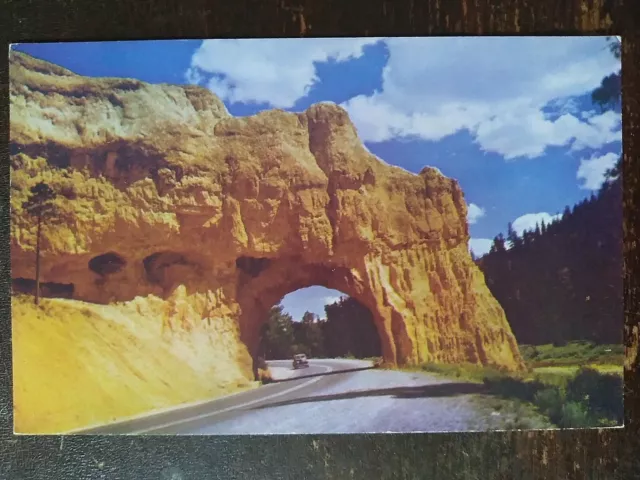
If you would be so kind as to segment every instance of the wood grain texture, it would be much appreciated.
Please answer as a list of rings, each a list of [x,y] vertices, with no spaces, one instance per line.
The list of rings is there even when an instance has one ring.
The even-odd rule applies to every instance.
[[[7,142],[9,121],[6,58],[4,54],[0,64],[2,98],[0,123],[4,138],[0,146],[0,235],[0,478],[15,479],[101,478],[132,479],[274,478],[436,478],[440,479],[637,478],[640,473],[640,386],[638,382],[638,356],[625,374],[626,428],[612,431],[518,432],[514,433],[347,436],[175,438],[93,437],[14,437],[12,432],[9,272],[9,175]],[[623,36],[623,97],[625,288],[625,340],[629,349],[637,352],[639,343],[640,297],[640,253],[638,249],[640,154],[640,36],[632,29],[639,21],[631,0],[428,0],[247,0],[223,1],[113,0],[108,2],[69,0],[6,0],[0,16],[0,32],[6,42],[35,41],[163,38],[424,35],[459,34],[618,34]]]

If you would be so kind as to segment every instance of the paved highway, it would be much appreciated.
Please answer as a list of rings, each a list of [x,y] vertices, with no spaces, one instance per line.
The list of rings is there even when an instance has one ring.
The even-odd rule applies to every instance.
[[[269,361],[278,381],[258,388],[206,402],[86,431],[81,433],[122,434],[272,434],[376,433],[387,432],[485,430],[490,427],[497,428],[499,419],[485,411],[481,413],[472,397],[483,392],[481,385],[451,381],[424,373],[414,373],[371,368],[370,362],[358,360],[326,359],[312,359],[308,368],[292,370],[290,361]]]

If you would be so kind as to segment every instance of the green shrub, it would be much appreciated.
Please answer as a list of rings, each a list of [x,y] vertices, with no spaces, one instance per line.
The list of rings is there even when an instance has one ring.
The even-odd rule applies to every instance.
[[[624,413],[623,408],[623,378],[618,375],[612,374],[603,374],[591,368],[583,367],[578,372],[567,384],[567,400],[571,402],[582,402],[586,404],[593,415],[616,421],[618,424],[622,422]]]
[[[527,361],[533,359],[537,357],[539,352],[538,351],[536,347],[532,345],[521,345],[519,348],[522,356],[525,361]]]
[[[619,422],[615,420],[604,418],[600,418],[599,420],[598,418],[597,426],[600,427],[614,427],[621,426],[623,422]]]
[[[535,393],[533,402],[539,409],[545,415],[555,424],[557,424],[561,421],[563,405],[565,400],[562,391],[556,387],[548,387]]]
[[[514,418],[508,419],[503,427],[507,430],[527,430],[532,428],[530,424],[525,417],[523,418],[516,415]]]
[[[576,374],[567,384],[567,396],[570,401],[585,401],[589,399],[589,395],[595,391],[599,386],[600,380],[600,376],[599,372],[592,368],[586,367],[582,367]]]
[[[583,403],[575,402],[567,402],[562,408],[562,414],[558,424],[561,428],[581,428],[594,426],[593,422],[590,420],[587,408]]]
[[[534,380],[508,376],[503,374],[493,375],[485,375],[483,382],[487,387],[488,393],[509,399],[515,399],[535,405],[540,413],[546,416],[552,422],[562,428],[603,427],[621,425],[623,420],[623,380],[621,375],[602,373],[592,368],[584,367],[572,376],[570,372],[550,373],[545,376],[537,375]]]
[[[530,381],[520,379],[506,376],[491,378],[486,376],[483,383],[488,387],[489,391],[497,395],[509,398],[517,398],[527,402],[534,403],[535,394],[546,386],[542,383],[534,380]]]

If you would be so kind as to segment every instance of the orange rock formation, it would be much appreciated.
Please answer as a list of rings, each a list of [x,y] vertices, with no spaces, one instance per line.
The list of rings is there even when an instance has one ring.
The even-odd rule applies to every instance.
[[[288,292],[307,286],[322,285],[352,295],[371,310],[380,335],[385,361],[393,365],[423,362],[472,362],[518,370],[523,363],[503,310],[487,289],[482,274],[469,257],[465,197],[457,183],[432,168],[424,168],[418,176],[383,162],[365,149],[345,111],[334,104],[318,104],[299,114],[274,110],[243,118],[230,117],[221,101],[207,89],[188,86],[152,85],[130,79],[85,78],[57,66],[13,52],[10,67],[12,182],[12,276],[24,283],[34,278],[35,224],[20,208],[32,184],[43,179],[62,195],[57,199],[61,217],[44,230],[41,279],[52,284],[67,284],[71,298],[104,304],[152,294],[166,299],[182,284],[189,295],[196,295],[204,316],[237,320],[242,340],[253,353],[257,347],[259,327],[269,308]]]

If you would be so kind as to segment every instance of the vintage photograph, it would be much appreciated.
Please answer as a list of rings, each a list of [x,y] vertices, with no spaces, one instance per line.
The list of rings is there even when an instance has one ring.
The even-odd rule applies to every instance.
[[[10,49],[11,290],[14,426],[16,434],[141,434],[184,435],[436,432],[619,427],[623,425],[623,310],[621,74],[620,37],[543,37],[324,38],[187,40],[14,44]]]

